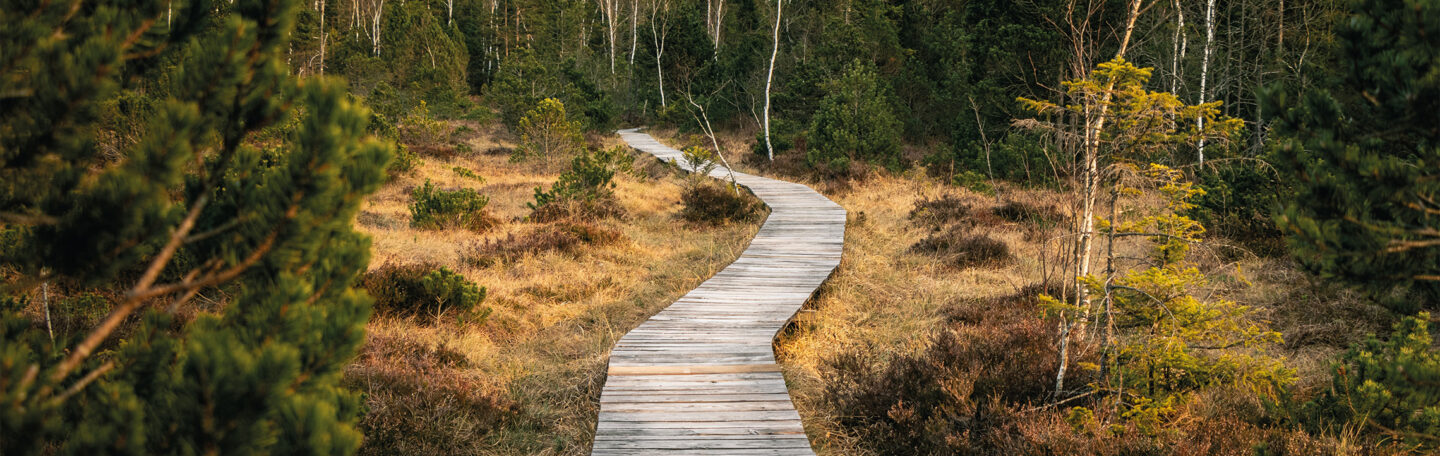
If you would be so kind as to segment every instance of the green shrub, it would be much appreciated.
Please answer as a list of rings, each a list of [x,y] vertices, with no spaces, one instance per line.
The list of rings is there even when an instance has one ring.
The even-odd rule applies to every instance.
[[[469,318],[486,296],[487,290],[483,287],[479,287],[462,276],[446,268],[442,267],[427,274],[421,281],[422,287],[435,306],[434,314],[437,324],[442,315],[446,312],[453,309],[459,312],[463,321]],[[477,314],[473,314],[473,318],[482,322],[490,313],[490,308],[484,308]]]
[[[709,149],[697,146],[686,147],[682,152],[682,157],[687,165],[691,167],[693,176],[701,179],[705,178],[720,165],[717,154]]]
[[[749,222],[757,219],[762,213],[763,205],[746,191],[737,192],[731,183],[709,182],[690,186],[682,193],[683,207],[679,216],[690,222],[710,224],[718,224],[730,222]]]
[[[442,155],[449,155],[444,147],[448,137],[449,128],[445,123],[431,115],[428,105],[425,101],[421,100],[418,105],[402,118],[399,125],[399,135],[402,142],[413,147],[421,152]]]
[[[569,216],[592,217],[622,215],[623,211],[613,200],[614,177],[618,173],[632,170],[634,158],[623,146],[604,150],[583,151],[572,159],[570,169],[563,173],[548,191],[538,186],[534,189],[535,201],[526,204],[532,211],[532,219],[539,221],[552,220]]]
[[[568,156],[572,153],[584,147],[580,123],[568,120],[564,104],[559,100],[552,98],[546,98],[519,120],[517,130],[520,135],[520,145],[514,151],[513,159],[520,159],[537,156],[546,159]]]
[[[965,188],[974,192],[986,195],[994,195],[995,191],[989,179],[984,175],[972,170],[966,170],[951,177],[951,184]]]
[[[1275,256],[1285,254],[1284,235],[1276,226],[1271,214],[1280,204],[1281,185],[1267,165],[1251,160],[1238,162],[1207,161],[1207,166],[1196,172],[1196,178],[1205,193],[1195,198],[1194,218],[1206,226],[1208,232],[1233,240],[1260,255]]]
[[[933,175],[942,175],[960,170],[971,170],[982,171],[987,175],[993,173],[994,178],[1030,187],[1051,187],[1058,183],[1058,178],[1068,171],[1055,168],[1056,153],[1050,139],[1043,133],[1020,130],[1009,134],[992,144],[987,154],[985,146],[977,141],[968,142],[938,151],[924,159]]]
[[[464,177],[477,181],[477,183],[483,184],[485,181],[485,179],[474,172],[474,171],[464,167],[458,166],[452,168],[453,172],[458,175]]]
[[[428,179],[422,187],[417,187],[412,194],[414,201],[411,206],[411,227],[425,229],[441,229],[455,227],[462,228],[477,232],[484,232],[497,222],[485,211],[489,198],[471,189],[448,191],[436,188]]]
[[[1434,348],[1434,341],[1428,330],[1429,314],[1421,311],[1417,316],[1405,318],[1394,325],[1394,331],[1388,339],[1383,341],[1373,336],[1349,349],[1334,366],[1331,388],[1314,401],[1305,405],[1312,418],[1332,433],[1348,429],[1365,429],[1375,431],[1394,439],[1432,451],[1440,447],[1440,372],[1440,352]]]
[[[894,168],[900,165],[901,158],[900,123],[895,117],[886,86],[882,83],[873,65],[857,61],[846,66],[843,75],[825,86],[828,93],[812,119],[807,160],[810,166],[837,173],[848,173],[852,162],[871,162]]]
[[[419,166],[421,161],[419,157],[406,146],[403,144],[397,144],[395,156],[387,167],[387,175],[392,179],[397,176],[409,173]]]
[[[486,288],[477,286],[447,268],[427,263],[396,266],[387,264],[362,276],[358,285],[372,295],[374,312],[388,316],[409,316],[432,315],[438,319],[440,315],[452,309],[457,309],[463,319],[480,323],[490,314],[490,308],[479,307],[486,297]]]

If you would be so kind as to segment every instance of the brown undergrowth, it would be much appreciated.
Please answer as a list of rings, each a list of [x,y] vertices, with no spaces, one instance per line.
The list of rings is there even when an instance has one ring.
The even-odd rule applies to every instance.
[[[483,305],[492,310],[482,323],[446,319],[443,325],[381,311],[372,319],[363,353],[346,371],[346,385],[366,393],[368,410],[362,424],[367,437],[362,454],[584,454],[589,448],[609,349],[619,337],[736,258],[758,226],[758,220],[712,225],[690,224],[679,216],[685,180],[669,167],[642,156],[635,164],[637,172],[616,177],[615,202],[626,216],[579,219],[560,217],[540,223],[527,218],[535,186],[552,186],[568,158],[512,162],[507,154],[482,152],[508,150],[515,145],[495,128],[472,125],[461,149],[480,152],[424,157],[415,171],[397,176],[368,200],[356,225],[373,239],[371,270],[447,267],[487,290]],[[484,234],[462,229],[418,230],[409,227],[410,192],[428,179],[441,188],[471,188],[490,198],[486,209],[498,222]],[[477,178],[453,171],[458,166],[472,171]]]

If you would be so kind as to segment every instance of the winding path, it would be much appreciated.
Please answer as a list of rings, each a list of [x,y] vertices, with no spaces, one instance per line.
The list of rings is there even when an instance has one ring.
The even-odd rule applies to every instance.
[[[748,188],[772,209],[769,216],[743,254],[729,266],[621,338],[612,351],[591,455],[676,453],[681,454],[715,454],[814,455],[773,354],[772,339],[839,264],[843,248],[846,210],[807,186],[735,172],[736,182]],[[689,169],[679,152],[634,129],[618,132],[633,147]],[[726,169],[712,170],[711,177],[729,177]]]

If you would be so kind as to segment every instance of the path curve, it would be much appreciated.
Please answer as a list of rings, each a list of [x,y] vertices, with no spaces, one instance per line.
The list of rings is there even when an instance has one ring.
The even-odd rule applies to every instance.
[[[807,186],[735,172],[735,179],[771,207],[771,213],[739,259],[620,339],[611,353],[591,455],[675,453],[680,454],[717,454],[814,455],[773,354],[772,339],[841,262],[846,216],[845,209]],[[689,169],[680,153],[634,128],[617,132],[632,147]],[[727,170],[718,167],[710,176],[729,179]]]

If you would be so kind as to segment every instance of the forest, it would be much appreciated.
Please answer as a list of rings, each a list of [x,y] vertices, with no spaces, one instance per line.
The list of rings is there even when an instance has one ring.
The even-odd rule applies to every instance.
[[[1415,455],[1440,453],[1440,346],[1429,327],[1440,307],[1440,0],[127,0],[0,0],[0,454],[589,454],[595,442],[611,350],[620,338],[736,260],[775,209],[733,180],[704,178],[717,169],[808,185],[846,210],[842,257],[833,272],[773,339],[773,352],[811,452],[822,454],[1092,454]],[[682,153],[693,174],[627,145],[615,130],[637,128]]]

